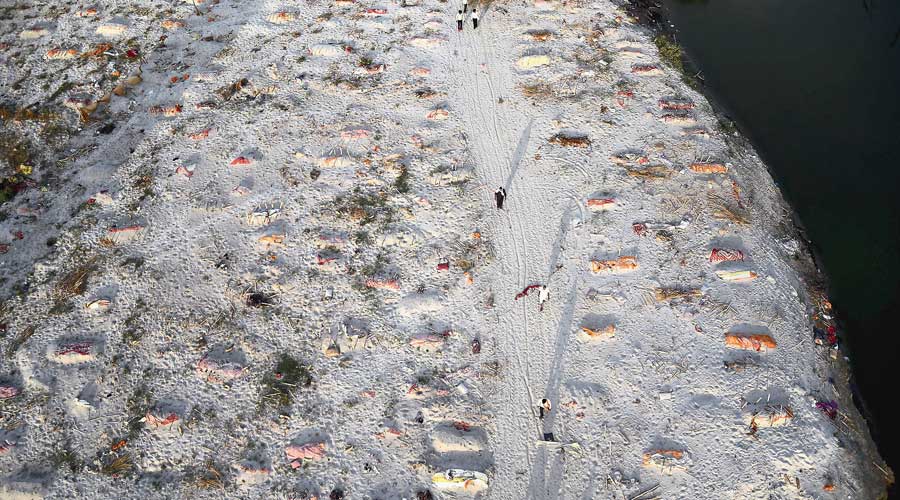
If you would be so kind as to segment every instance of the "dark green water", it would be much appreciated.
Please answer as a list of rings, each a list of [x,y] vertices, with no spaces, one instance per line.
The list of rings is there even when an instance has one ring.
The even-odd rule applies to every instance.
[[[664,0],[670,23],[675,25],[677,41],[684,47],[705,80],[707,93],[735,120],[763,156],[806,229],[830,281],[833,303],[844,328],[842,338],[851,355],[856,383],[864,401],[880,451],[895,471],[900,471],[900,425],[896,425],[895,402],[900,394],[900,195],[900,0]]]

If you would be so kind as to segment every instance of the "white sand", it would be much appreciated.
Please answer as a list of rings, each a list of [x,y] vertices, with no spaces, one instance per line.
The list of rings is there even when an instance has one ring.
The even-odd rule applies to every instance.
[[[7,307],[2,376],[23,393],[1,401],[7,453],[0,454],[4,495],[102,498],[326,498],[337,487],[349,498],[411,498],[431,487],[432,475],[451,468],[485,472],[489,481],[480,498],[628,498],[651,487],[660,498],[874,498],[880,478],[867,429],[851,406],[842,369],[812,339],[810,298],[792,257],[798,246],[784,201],[758,157],[722,134],[707,102],[659,60],[650,38],[609,1],[496,2],[480,12],[480,28],[455,31],[456,4],[437,1],[203,1],[161,5],[139,0],[11,10],[3,22],[3,87],[26,77],[9,97],[22,105],[45,101],[66,78],[76,84],[50,101],[74,127],[79,111],[62,108],[70,96],[99,102],[116,84],[107,75],[140,73],[142,81],[99,105],[69,145],[70,163],[36,162],[33,178],[53,179],[46,193],[31,188],[4,206],[3,234],[26,233],[0,257]],[[313,384],[296,386],[290,408],[263,407],[265,387],[283,353],[310,366]],[[724,334],[765,330],[778,344],[765,352],[729,349]],[[96,256],[85,290],[58,305],[57,283]],[[88,52],[106,41],[111,55],[46,60],[48,50],[64,46]],[[625,257],[636,258],[628,272],[591,273],[591,262]],[[707,259],[713,247],[741,250],[746,260],[712,265]],[[536,443],[544,432],[581,447],[581,455]],[[536,290],[514,301],[524,286],[548,283],[551,299],[539,313]],[[831,422],[813,403],[840,400],[844,417]],[[86,355],[57,349],[74,338],[95,342]],[[658,301],[660,287],[696,291],[688,297]],[[660,99],[696,104],[693,110],[661,110]],[[112,477],[108,465],[126,455],[133,467]],[[504,212],[492,208],[497,185],[509,193]],[[722,172],[695,172],[692,163],[728,164]],[[723,218],[723,204],[748,220],[742,225]],[[615,332],[593,340],[581,330],[609,327]],[[536,406],[548,398],[554,410],[539,421]],[[34,136],[38,129],[26,122],[14,130]],[[94,134],[106,122],[117,125],[108,136]],[[11,292],[27,280],[30,286],[19,298]],[[40,20],[54,23],[51,30],[32,29]],[[771,420],[787,406],[793,418]],[[34,334],[14,345],[30,325]]]

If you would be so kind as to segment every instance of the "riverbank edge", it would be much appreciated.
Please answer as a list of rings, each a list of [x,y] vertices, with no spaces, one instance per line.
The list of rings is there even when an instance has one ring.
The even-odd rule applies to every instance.
[[[790,263],[802,280],[802,300],[811,314],[816,310],[811,297],[829,297],[829,280],[827,274],[819,264],[814,244],[808,236],[800,218],[783,194],[783,190],[770,166],[757,151],[738,123],[731,119],[723,105],[716,100],[703,81],[698,68],[689,54],[676,40],[677,28],[671,23],[663,5],[651,0],[624,0],[622,7],[636,23],[649,31],[653,39],[661,36],[680,50],[681,56],[679,70],[685,83],[707,100],[717,121],[731,132],[724,134],[728,143],[734,150],[751,155],[760,159],[772,181],[779,191],[781,208],[789,217],[788,233],[800,244],[799,258]],[[882,457],[873,436],[877,434],[877,426],[866,410],[865,399],[854,382],[851,357],[851,352],[843,350],[836,360],[828,365],[840,408],[846,413],[856,430],[855,435],[840,434],[836,428],[836,434],[843,448],[849,445],[849,451],[855,459],[857,467],[863,474],[860,480],[869,495],[863,498],[887,499],[894,489],[895,479],[894,472]],[[841,332],[845,331],[843,321],[836,317]],[[850,436],[849,443],[840,437]]]

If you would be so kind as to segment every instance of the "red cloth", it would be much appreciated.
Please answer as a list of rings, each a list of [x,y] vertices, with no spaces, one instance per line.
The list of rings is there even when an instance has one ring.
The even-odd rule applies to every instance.
[[[537,288],[540,288],[541,285],[537,284],[533,284],[535,285],[530,285],[528,286],[521,292],[516,295],[515,300],[517,300],[522,297],[527,296],[530,291]]]
[[[837,339],[836,330],[834,326],[830,325],[827,328],[828,337],[828,341],[830,345],[833,345],[837,343]]]

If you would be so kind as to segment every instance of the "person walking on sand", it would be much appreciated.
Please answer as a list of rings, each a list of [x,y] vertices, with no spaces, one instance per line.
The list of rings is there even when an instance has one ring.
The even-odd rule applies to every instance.
[[[468,4],[468,0],[464,0],[463,5],[463,12],[466,13],[467,11]]]
[[[539,290],[539,311],[543,312],[544,303],[548,301],[550,297],[549,289],[546,285],[542,285]]]
[[[501,186],[495,191],[494,195],[497,209],[503,210],[503,204],[505,200],[506,196],[506,190]]]
[[[456,18],[458,31],[462,31],[463,27],[463,11],[459,10]]]
[[[473,25],[473,29],[477,29],[478,25],[478,19],[477,9],[473,8],[472,17]]]
[[[550,413],[552,407],[551,402],[545,398],[541,400],[541,404],[539,407],[539,417],[542,421],[546,413]]]

